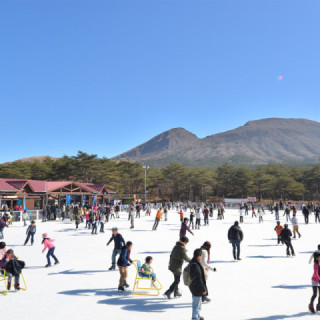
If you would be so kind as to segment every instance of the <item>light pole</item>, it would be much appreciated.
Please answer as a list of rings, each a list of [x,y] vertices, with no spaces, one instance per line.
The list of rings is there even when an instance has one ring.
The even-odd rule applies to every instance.
[[[143,168],[145,171],[145,178],[144,193],[144,200],[146,204],[147,187],[146,180],[147,182],[147,171],[150,167],[146,165],[144,165]]]

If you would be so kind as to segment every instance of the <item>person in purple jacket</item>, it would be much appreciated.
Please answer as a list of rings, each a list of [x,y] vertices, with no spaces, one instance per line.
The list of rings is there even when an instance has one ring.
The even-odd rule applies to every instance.
[[[184,218],[184,219],[181,225],[180,232],[180,238],[186,236],[186,232],[188,231],[189,232],[193,235],[194,235],[193,233],[188,226],[189,219],[188,218]]]

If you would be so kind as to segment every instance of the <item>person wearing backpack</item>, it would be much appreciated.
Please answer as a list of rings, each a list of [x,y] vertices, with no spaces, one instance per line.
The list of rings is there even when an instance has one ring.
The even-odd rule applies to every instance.
[[[200,316],[200,314],[202,303],[202,297],[207,295],[207,290],[205,277],[204,270],[200,263],[202,256],[202,249],[196,249],[193,254],[193,258],[190,263],[190,278],[191,282],[189,286],[192,296],[192,320],[204,320],[204,318]]]
[[[182,272],[182,266],[185,260],[186,261],[190,262],[192,260],[188,257],[187,253],[186,246],[189,241],[189,239],[185,236],[183,236],[176,244],[171,253],[170,257],[169,266],[169,270],[173,273],[174,277],[174,281],[171,285],[169,289],[164,293],[164,296],[169,299],[171,299],[171,294],[174,293],[174,297],[181,297],[182,295],[179,291],[178,285],[179,287],[179,285]]]

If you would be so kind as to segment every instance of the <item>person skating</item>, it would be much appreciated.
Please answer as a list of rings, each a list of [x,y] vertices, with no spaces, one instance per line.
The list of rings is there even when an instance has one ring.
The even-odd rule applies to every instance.
[[[290,221],[290,207],[288,206],[286,206],[286,208],[284,212],[283,216],[286,216],[286,222]]]
[[[261,209],[260,208],[259,206],[258,211],[259,223],[263,223],[263,214]]]
[[[196,224],[195,229],[200,229],[201,220],[200,209],[201,208],[197,208],[195,213],[196,217]]]
[[[0,239],[3,239],[4,237],[3,231],[6,226],[8,229],[8,226],[5,222],[0,220]]]
[[[181,237],[186,236],[186,233],[187,231],[193,235],[194,235],[193,233],[188,226],[188,222],[189,220],[188,218],[184,218],[184,220],[182,224],[181,222],[180,234],[180,238],[183,238]]]
[[[309,311],[314,314],[317,312],[320,312],[320,284],[319,286],[320,279],[319,272],[320,258],[320,254],[318,253],[316,254],[314,254],[314,271],[311,281],[312,279],[312,287],[313,293],[309,306]],[[318,302],[316,307],[316,311],[315,312],[314,306],[314,302],[317,297],[318,293],[319,295]]]
[[[110,268],[109,267],[110,272],[111,270],[115,270],[116,266],[116,257],[121,254],[121,249],[124,245],[125,247],[125,241],[121,234],[117,232],[119,231],[118,230],[115,226],[115,228],[112,228],[112,235],[110,239],[107,244],[107,247],[113,240],[114,242],[114,248],[112,254],[112,264]]]
[[[209,241],[205,241],[201,248],[202,252],[202,259],[201,257],[200,263],[204,270],[205,278],[206,282],[208,279],[208,275],[209,271],[217,272],[216,268],[213,267],[209,265],[210,261],[210,256],[211,244]],[[207,289],[207,294],[202,296],[202,302],[208,302],[212,301],[208,298],[208,291]]]
[[[205,225],[209,225],[209,213],[210,215],[209,209],[205,206],[203,211],[204,217],[204,223]]]
[[[171,299],[172,292],[173,294],[174,292],[174,297],[179,297],[182,295],[179,291],[179,285],[182,272],[182,266],[184,262],[185,261],[189,262],[192,260],[187,256],[186,245],[187,245],[189,241],[187,237],[182,237],[176,244],[172,251],[170,255],[169,268],[169,270],[173,273],[174,277],[174,281],[171,285],[169,289],[164,293],[164,296],[169,299]]]
[[[280,221],[277,221],[277,224],[275,228],[274,229],[277,235],[277,240],[279,246],[280,243],[284,244],[283,243],[281,239],[281,233],[283,229],[283,226],[281,226]]]
[[[191,283],[189,287],[192,295],[192,320],[204,320],[204,318],[200,316],[200,314],[202,303],[202,297],[207,295],[207,289],[205,277],[204,270],[200,263],[202,256],[202,249],[196,249],[193,254],[193,258],[190,263],[190,275]]]
[[[120,277],[118,289],[119,291],[123,291],[130,286],[128,284],[127,282],[128,270],[128,266],[133,262],[130,257],[131,252],[133,245],[131,241],[128,241],[125,246],[122,247],[120,256],[117,262],[120,274]]]
[[[298,221],[296,217],[296,214],[293,214],[293,216],[290,220],[292,224],[293,228],[293,238],[296,238],[296,235],[297,233],[300,239],[301,235],[299,231],[299,226]]]
[[[228,239],[231,244],[232,244],[233,250],[233,254],[234,260],[241,260],[240,255],[240,245],[243,240],[243,233],[239,225],[239,221],[235,221],[234,225],[229,229],[228,234]]]
[[[240,206],[239,211],[240,219],[240,223],[243,223],[243,208],[244,207]]]
[[[281,232],[280,236],[282,241],[283,241],[286,246],[286,248],[287,256],[291,256],[289,255],[295,256],[295,254],[291,241],[292,233],[290,229],[288,228],[288,224],[286,224],[285,223],[284,228]],[[291,255],[290,253],[291,250]]]
[[[157,228],[162,217],[162,215],[161,208],[159,208],[156,215],[155,222],[153,226],[152,230],[157,230]]]
[[[319,222],[320,224],[320,206],[318,205],[315,209],[315,222],[318,223]]]
[[[309,215],[310,213],[308,208],[306,207],[308,206],[304,206],[302,210],[303,216],[304,214],[305,224],[308,224],[309,222]]]
[[[47,248],[48,249],[47,258],[47,265],[45,266],[46,268],[51,266],[50,255],[55,261],[54,265],[59,264],[59,260],[57,258],[54,254],[55,249],[55,245],[52,243],[56,240],[48,238],[47,232],[42,235],[43,239],[42,244],[44,244],[44,248],[42,251],[43,254]]]
[[[190,228],[194,229],[194,225],[195,211],[193,207],[190,209],[190,217],[189,228],[192,227]]]
[[[31,238],[31,245],[33,245],[34,241],[34,236],[36,232],[36,226],[35,221],[31,221],[31,223],[28,227],[26,232],[27,236],[27,237],[24,244],[25,245],[27,244],[30,238]]]

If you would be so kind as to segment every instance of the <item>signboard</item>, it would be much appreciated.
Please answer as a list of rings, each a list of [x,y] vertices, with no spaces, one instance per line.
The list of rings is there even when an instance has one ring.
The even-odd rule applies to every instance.
[[[247,200],[249,202],[256,202],[256,197],[248,197]]]
[[[248,202],[247,199],[234,199],[228,198],[230,199],[224,199],[224,202],[229,203],[246,203]]]

